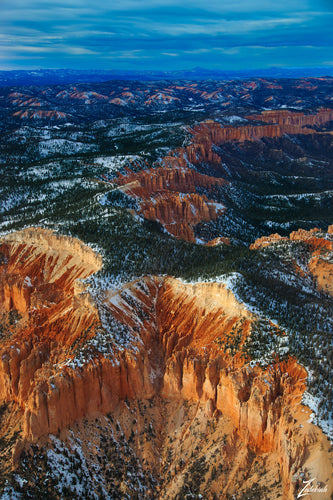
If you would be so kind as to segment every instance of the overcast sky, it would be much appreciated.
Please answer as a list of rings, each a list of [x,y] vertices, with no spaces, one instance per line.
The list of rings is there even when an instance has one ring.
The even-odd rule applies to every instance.
[[[273,66],[298,67],[333,66],[333,0],[116,0],[96,2],[85,0],[0,0],[1,25],[0,38],[0,69],[60,68],[93,69],[187,69],[199,66],[211,69],[253,69]]]

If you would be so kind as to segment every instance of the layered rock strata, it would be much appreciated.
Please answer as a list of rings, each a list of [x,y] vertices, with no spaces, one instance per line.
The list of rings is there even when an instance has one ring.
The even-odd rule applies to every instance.
[[[203,165],[217,166],[221,165],[221,158],[218,153],[218,148],[226,143],[234,142],[257,141],[265,137],[270,138],[277,138],[287,134],[291,135],[302,134],[315,134],[316,130],[309,128],[321,125],[333,119],[333,110],[320,109],[317,113],[306,115],[302,113],[293,113],[287,110],[266,111],[259,115],[248,116],[249,123],[239,126],[224,126],[212,120],[208,120],[193,127],[189,132],[192,136],[190,144],[173,150],[158,163],[156,167],[134,173],[128,169],[124,175],[119,174],[112,181],[130,196],[134,197],[139,203],[139,213],[148,219],[160,222],[167,231],[174,236],[188,241],[195,242],[195,235],[194,226],[202,222],[214,221],[226,211],[226,207],[196,191],[203,188],[209,193],[215,187],[222,186],[228,183],[223,179],[201,174],[195,169]],[[262,124],[252,124],[251,120],[264,122]]]
[[[294,359],[274,362],[265,369],[252,362],[243,347],[251,334],[251,326],[255,318],[223,283],[200,283],[188,284],[172,277],[146,277],[97,295],[98,308],[79,280],[101,267],[101,259],[77,241],[56,236],[50,232],[32,229],[6,237],[1,244],[1,287],[3,316],[17,310],[18,318],[1,339],[0,396],[2,404],[14,404],[15,415],[21,413],[22,431],[24,439],[37,442],[43,435],[57,432],[83,417],[115,411],[122,400],[138,400],[159,397],[165,400],[190,401],[207,404],[207,414],[228,418],[245,448],[256,454],[274,453],[279,456],[284,498],[293,498],[294,486],[291,477],[306,461],[310,444],[326,438],[308,422],[310,411],[300,403],[305,388],[306,372]],[[272,323],[272,336],[276,330]]]
[[[186,149],[186,155],[191,163],[196,164],[198,160],[219,163],[220,161],[219,156],[212,149],[212,145],[221,145],[228,142],[235,142],[254,141],[259,140],[265,137],[272,138],[280,137],[286,134],[290,135],[305,134],[313,134],[317,132],[310,126],[319,126],[333,119],[333,110],[319,110],[316,114],[305,115],[302,113],[295,113],[285,110],[278,111],[267,111],[259,115],[247,116],[249,120],[263,121],[266,124],[260,125],[254,125],[250,123],[238,127],[228,126],[224,126],[211,120],[208,120],[194,127],[190,131],[193,137],[192,142]]]
[[[261,114],[248,116],[247,118],[253,120],[257,120],[268,123],[275,123],[283,126],[288,125],[295,125],[299,127],[316,126],[321,125],[333,120],[333,109],[320,109],[317,113],[311,114],[305,114],[301,112],[291,112],[288,110],[271,110],[263,111]]]
[[[193,226],[201,222],[207,222],[215,219],[224,213],[225,206],[208,199],[206,195],[196,193],[196,187],[212,188],[210,187],[225,184],[225,180],[215,178],[200,174],[187,166],[185,159],[180,157],[171,156],[164,159],[164,165],[158,168],[145,170],[138,173],[128,173],[124,175],[120,175],[113,181],[121,186],[121,190],[138,199],[140,204],[140,212],[146,219],[160,222],[169,233],[176,237],[195,242]]]

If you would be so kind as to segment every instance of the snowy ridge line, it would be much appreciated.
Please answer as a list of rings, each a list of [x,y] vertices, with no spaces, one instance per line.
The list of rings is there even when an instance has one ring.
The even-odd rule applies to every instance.
[[[333,190],[328,190],[326,191],[321,191],[317,193],[312,192],[306,193],[299,193],[284,195],[280,194],[272,195],[266,195],[265,194],[264,199],[272,199],[270,200],[277,199],[287,200],[290,199],[301,199],[309,197],[321,199],[320,198],[326,195],[333,195]]]
[[[78,238],[70,233],[66,234],[59,231],[58,224],[54,224],[50,226],[46,224],[44,226],[40,224],[36,225],[32,224],[27,224],[14,231],[13,230],[7,231],[0,231],[0,238],[4,237],[10,234],[22,231],[26,229],[30,229],[34,228],[38,230],[39,229],[48,229],[53,231],[56,236],[66,237],[71,238]],[[81,241],[83,245],[88,247],[93,250],[95,254],[103,256],[103,248],[94,243],[89,243],[85,241]],[[89,280],[90,276],[86,277],[88,278],[82,279],[78,278],[77,281],[89,284]],[[96,272],[100,272],[100,270]]]
[[[310,416],[309,422],[313,423],[321,428],[324,434],[328,437],[333,445],[333,418],[328,419],[326,420],[320,417],[320,412],[319,408],[320,398],[311,394],[309,391],[305,391],[302,397],[302,404],[308,407],[313,412]],[[312,377],[311,376],[311,371],[305,367],[308,373],[308,378]]]

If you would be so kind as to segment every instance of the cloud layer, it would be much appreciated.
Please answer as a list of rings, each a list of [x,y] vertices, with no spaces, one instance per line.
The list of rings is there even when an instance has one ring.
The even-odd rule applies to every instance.
[[[319,66],[331,63],[333,40],[332,29],[333,13],[329,0],[282,0],[275,2],[264,0],[209,0],[183,0],[180,5],[179,0],[125,0],[98,4],[82,0],[1,0],[2,28],[0,35],[0,69],[40,68],[111,69],[182,69],[197,66],[220,69],[264,68],[271,66]]]

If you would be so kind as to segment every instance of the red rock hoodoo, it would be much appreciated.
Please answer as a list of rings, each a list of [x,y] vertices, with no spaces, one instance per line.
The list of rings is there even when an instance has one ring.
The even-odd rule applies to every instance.
[[[253,120],[257,120],[268,123],[274,123],[278,124],[282,126],[289,125],[295,125],[299,127],[315,126],[324,124],[329,121],[333,120],[333,110],[329,109],[321,109],[315,114],[305,114],[301,112],[291,112],[287,110],[271,110],[263,111],[261,114],[257,115],[248,116],[247,118]]]
[[[141,171],[134,173],[130,171],[113,179],[114,183],[119,185],[127,194],[136,198],[140,204],[139,213],[149,220],[159,221],[169,233],[176,237],[195,242],[193,227],[201,222],[206,222],[215,220],[225,212],[225,207],[208,199],[205,195],[198,194],[196,188],[206,188],[210,189],[214,186],[227,184],[225,180],[198,173],[194,168],[200,164],[221,165],[221,158],[214,150],[214,146],[229,142],[239,142],[259,140],[264,137],[276,138],[288,134],[312,134],[317,132],[309,127],[323,124],[333,119],[333,110],[320,109],[316,114],[305,115],[301,113],[293,113],[287,110],[267,111],[259,115],[247,116],[249,120],[261,121],[266,124],[259,125],[248,124],[236,127],[230,126],[223,126],[219,123],[209,120],[203,122],[189,130],[192,136],[191,143],[185,147],[181,147],[171,152],[158,163],[156,168]]]
[[[140,212],[146,219],[159,221],[169,233],[176,237],[191,241],[195,241],[193,226],[199,223],[214,220],[225,211],[225,207],[208,199],[206,195],[201,195],[196,192],[196,187],[211,187],[215,185],[221,185],[226,182],[222,179],[218,179],[201,174],[187,167],[184,157],[169,156],[164,159],[164,165],[160,167],[120,176],[113,181],[120,185],[122,190],[140,200]]]
[[[146,277],[127,284],[120,288],[98,293],[98,308],[80,280],[101,268],[101,259],[91,250],[76,240],[57,236],[48,231],[31,229],[7,236],[1,244],[1,272],[2,316],[10,315],[16,309],[18,317],[1,339],[0,368],[0,402],[13,404],[21,414],[23,437],[31,442],[48,433],[56,433],[82,417],[116,410],[121,400],[128,399],[138,400],[157,397],[172,401],[190,401],[208,405],[207,414],[221,415],[228,420],[235,436],[239,436],[243,447],[256,454],[271,453],[278,458],[285,499],[293,498],[294,485],[291,477],[309,458],[309,435],[313,444],[325,439],[319,430],[308,422],[310,411],[300,403],[305,387],[306,371],[292,358],[281,362],[277,361],[265,368],[253,363],[242,347],[251,333],[251,326],[255,318],[223,283],[200,283],[188,284],[172,277]]]

